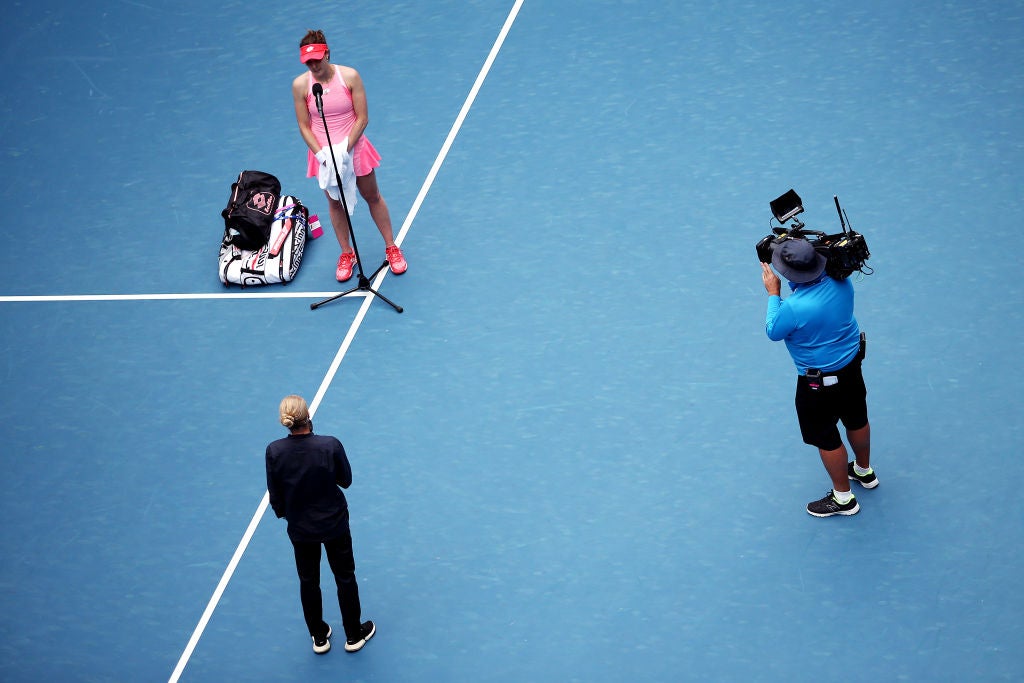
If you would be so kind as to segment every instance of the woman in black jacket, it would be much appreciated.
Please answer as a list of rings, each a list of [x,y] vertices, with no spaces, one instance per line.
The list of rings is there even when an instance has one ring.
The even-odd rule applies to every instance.
[[[348,652],[358,651],[376,632],[372,621],[361,622],[361,612],[346,497],[339,488],[348,488],[352,481],[351,467],[342,443],[336,437],[314,435],[306,401],[301,396],[291,395],[282,399],[279,410],[281,424],[289,429],[289,435],[268,445],[266,451],[267,484],[270,504],[278,518],[285,518],[288,523],[287,532],[293,545],[304,617],[317,655],[330,651],[331,627],[324,621],[320,579],[321,545],[325,548],[328,561],[335,578]]]

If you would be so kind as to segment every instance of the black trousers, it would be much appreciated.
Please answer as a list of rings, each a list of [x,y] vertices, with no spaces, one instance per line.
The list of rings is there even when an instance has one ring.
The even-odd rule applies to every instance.
[[[296,566],[300,582],[300,598],[307,627],[312,637],[325,636],[329,626],[323,621],[323,606],[320,585],[321,545],[325,548],[328,561],[336,582],[338,599],[346,638],[350,640],[358,639],[361,635],[360,626],[361,612],[351,536],[347,531],[343,536],[322,542],[292,541],[294,549]]]

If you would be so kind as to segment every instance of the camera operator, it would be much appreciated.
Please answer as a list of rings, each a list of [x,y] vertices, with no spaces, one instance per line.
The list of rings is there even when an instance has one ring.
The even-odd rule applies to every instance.
[[[824,498],[807,504],[807,512],[818,517],[857,514],[860,506],[851,491],[850,480],[856,480],[865,488],[874,488],[879,483],[870,465],[870,427],[867,414],[866,389],[861,370],[865,347],[854,313],[854,289],[849,279],[834,279],[825,272],[827,259],[805,238],[789,238],[781,241],[772,252],[771,265],[761,262],[764,286],[769,296],[766,318],[766,334],[773,341],[784,340],[798,372],[795,405],[803,441],[818,448],[821,459],[832,483],[832,489]],[[848,462],[848,453],[836,426],[841,419],[855,458]],[[791,292],[784,301],[781,297],[781,281],[775,271],[788,280]]]
[[[352,472],[344,447],[336,437],[314,434],[307,403],[301,396],[289,395],[280,402],[279,421],[290,431],[288,436],[270,443],[266,450],[266,465],[269,502],[278,518],[286,517],[288,535],[293,545],[296,567],[300,582],[300,598],[305,621],[312,639],[314,653],[324,654],[330,650],[331,627],[323,619],[323,607],[320,583],[321,546],[325,547],[327,559],[336,581],[338,598],[346,637],[345,651],[356,652],[376,633],[373,621],[361,622],[361,611],[346,498],[339,487],[348,488],[352,482]]]

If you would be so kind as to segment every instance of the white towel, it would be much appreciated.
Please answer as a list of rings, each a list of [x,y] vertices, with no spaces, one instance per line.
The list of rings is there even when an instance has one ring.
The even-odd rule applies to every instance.
[[[350,215],[353,215],[357,201],[356,182],[351,156],[347,150],[347,144],[337,144],[332,146],[337,162],[341,167],[341,176],[345,194],[345,201]],[[318,178],[320,188],[326,191],[335,201],[340,201],[341,197],[338,188],[337,179],[330,151],[325,146],[315,155],[320,162]]]

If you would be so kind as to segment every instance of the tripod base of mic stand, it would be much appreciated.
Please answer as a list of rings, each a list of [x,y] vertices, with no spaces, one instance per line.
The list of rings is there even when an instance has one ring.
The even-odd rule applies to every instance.
[[[404,309],[387,298],[372,288],[370,282],[384,267],[388,266],[386,259],[383,264],[379,267],[368,277],[363,274],[361,269],[357,276],[357,285],[351,289],[310,305],[310,309],[314,310],[326,304],[350,294],[358,292],[367,292],[380,299],[389,305],[398,313],[402,313]]]

